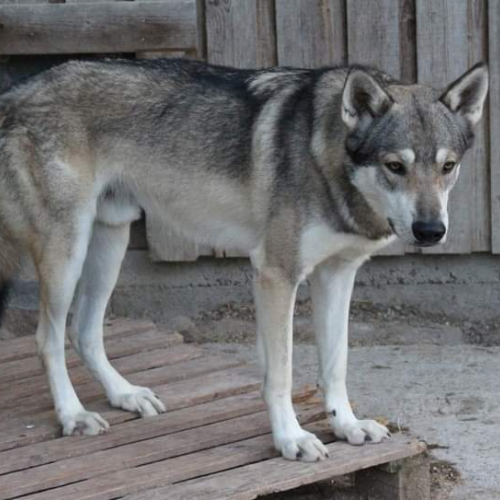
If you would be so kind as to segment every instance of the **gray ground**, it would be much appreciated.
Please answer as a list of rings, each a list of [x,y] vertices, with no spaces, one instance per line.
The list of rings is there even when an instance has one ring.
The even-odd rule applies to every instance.
[[[351,397],[358,415],[386,419],[394,425],[406,428],[429,444],[433,459],[433,500],[500,500],[498,473],[500,463],[500,395],[498,374],[500,365],[499,330],[495,324],[459,323],[442,316],[430,316],[409,308],[380,308],[368,303],[358,302],[353,304],[348,382]],[[229,303],[223,307],[192,318],[179,317],[168,323],[168,328],[180,331],[188,342],[200,342],[208,352],[230,352],[251,362],[255,362],[253,308]],[[314,383],[317,366],[310,317],[310,304],[306,301],[299,304],[296,311],[295,384]],[[4,326],[0,331],[0,338],[7,338],[34,330],[36,319],[35,314],[10,309]],[[299,498],[315,499],[332,497],[316,491]]]

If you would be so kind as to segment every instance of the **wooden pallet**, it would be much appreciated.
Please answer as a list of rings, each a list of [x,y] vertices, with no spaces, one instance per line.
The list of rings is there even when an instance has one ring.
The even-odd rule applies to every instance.
[[[331,458],[321,463],[311,464],[288,462],[278,457],[272,446],[268,418],[258,390],[260,383],[258,373],[230,355],[204,356],[201,347],[183,344],[181,335],[162,333],[150,322],[118,320],[107,325],[107,350],[115,365],[132,382],[153,387],[168,407],[167,414],[144,420],[135,415],[109,408],[99,387],[86,372],[73,352],[68,349],[68,365],[79,395],[89,409],[99,412],[113,425],[108,433],[97,437],[62,437],[54,418],[48,388],[35,352],[34,338],[23,338],[1,342],[0,351],[0,500],[18,498],[37,500],[106,500],[125,498],[132,500],[161,499],[247,500],[271,492],[287,490],[306,484],[422,454],[423,444],[404,436],[397,436],[389,442],[375,446],[354,447],[334,442],[323,421],[324,415],[311,387],[305,387],[294,395],[300,421],[309,429],[320,434],[329,449]],[[370,474],[359,477],[358,485],[373,494],[380,490],[383,499],[425,499],[429,497],[404,496],[401,477],[405,474],[404,487],[425,476],[425,463],[395,473],[385,470],[369,468]]]

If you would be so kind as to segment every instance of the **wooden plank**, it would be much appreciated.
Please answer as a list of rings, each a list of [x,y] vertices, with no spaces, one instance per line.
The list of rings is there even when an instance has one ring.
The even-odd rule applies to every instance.
[[[114,427],[111,432],[90,439],[84,436],[63,437],[59,439],[36,443],[9,451],[7,460],[0,460],[0,474],[21,470],[64,459],[71,458],[101,450],[107,449],[188,429],[263,411],[265,406],[260,393],[256,391],[170,412],[157,418],[149,419],[146,426],[143,420],[130,421]],[[307,386],[294,393],[294,403],[305,401],[316,392],[316,388],[312,386]],[[0,453],[0,457],[7,455]]]
[[[276,64],[274,20],[274,6],[272,0],[255,0],[250,2],[246,0],[206,0],[207,58],[210,63],[246,68],[268,67]]]
[[[107,339],[135,335],[149,331],[158,331],[157,327],[152,321],[146,320],[137,320],[125,318],[117,318],[115,319],[105,319],[104,326],[104,338]],[[29,357],[36,356],[36,342],[33,335],[30,335],[4,341],[1,342],[2,348],[0,354],[0,362],[2,362]],[[72,345],[66,338],[66,349]]]
[[[0,0],[0,6],[3,5],[16,5],[29,4],[33,4],[50,3],[50,0]]]
[[[255,369],[237,368],[206,375],[203,379],[203,383],[196,379],[179,382],[153,388],[155,392],[159,395],[169,411],[190,407],[208,402],[254,391],[260,387],[260,382]],[[21,415],[11,419],[3,420],[0,424],[0,450],[6,450],[49,439],[60,435],[60,429],[55,419],[53,411]],[[89,410],[98,412],[112,425],[140,418],[136,414],[111,408],[106,400],[98,400],[87,406]]]
[[[221,355],[186,361],[173,365],[168,365],[128,374],[127,380],[135,385],[144,386],[157,386],[180,381],[235,367],[241,366],[245,363],[231,355]],[[44,391],[18,400],[10,400],[0,410],[0,417],[5,418],[12,418],[23,414],[47,410],[53,407],[53,400],[49,391]],[[94,381],[77,386],[77,392],[81,401],[86,405],[95,400],[103,397],[103,390],[99,383]]]
[[[145,370],[149,370],[198,358],[203,354],[201,348],[190,345],[181,345],[139,353],[114,360],[112,364],[121,374],[125,375]],[[32,395],[50,393],[46,375],[42,375],[0,385],[0,408],[4,410],[11,407],[16,407],[27,404],[24,398]],[[75,386],[84,387],[95,380],[84,365],[70,369],[70,375],[72,382]]]
[[[201,352],[195,350],[195,359],[190,359],[186,353],[181,353],[181,357],[188,358],[183,361],[178,359],[177,352],[173,356],[178,362],[174,364],[168,364],[169,358],[168,351],[162,350],[163,358],[154,356],[155,352],[148,352],[140,358],[142,371],[130,371],[126,370],[122,373],[127,375],[127,380],[135,385],[146,386],[153,386],[166,384],[206,374],[212,372],[233,367],[240,366],[244,363],[233,356],[213,356],[200,359]],[[29,412],[36,412],[50,409],[53,405],[52,397],[46,383],[39,391],[33,391],[25,397],[5,397],[1,399],[0,413],[3,417],[19,415]],[[77,392],[80,399],[84,404],[103,397],[103,390],[101,385],[88,376],[85,382],[77,386]],[[148,355],[157,358],[152,360],[151,367],[148,367]],[[122,364],[127,366],[130,357],[125,357]],[[70,370],[70,378],[74,379]]]
[[[392,0],[380,0],[375,3],[369,0],[348,0],[347,5],[348,49],[348,56],[349,64],[355,63],[372,65],[379,68],[397,78],[401,76],[400,43],[399,3]]]
[[[417,79],[417,65],[416,42],[416,0],[399,0],[400,57],[400,77],[402,82],[409,83],[416,83]]]
[[[468,15],[468,0],[418,0],[417,5],[417,43],[418,65],[418,79],[420,83],[429,84],[437,88],[446,86],[468,69],[469,46],[468,41],[469,34]],[[461,162],[461,169],[460,178],[450,197],[449,205],[450,223],[447,241],[444,245],[430,249],[426,249],[424,253],[470,253],[473,248],[472,228],[474,216],[471,206],[474,202],[471,197],[475,190],[473,174],[473,166],[471,160],[475,154],[469,152],[468,156]],[[469,204],[463,201],[469,199]]]
[[[128,500],[177,500],[189,498],[191,500],[252,500],[258,496],[291,489],[304,485],[346,474],[362,469],[420,454],[425,450],[426,445],[401,434],[388,441],[372,446],[354,447],[346,443],[338,442],[327,445],[331,458],[318,463],[310,464],[288,461],[278,458],[260,462],[236,469],[184,482],[178,485],[160,488],[124,497]]]
[[[160,2],[114,2],[102,3],[20,5],[0,7],[0,54],[7,55],[37,54],[134,52],[138,50],[160,50],[166,48],[197,48],[197,24],[195,0],[169,0],[168,8]]]
[[[284,65],[310,68],[327,65],[345,64],[347,59],[345,12],[345,0],[276,0],[277,49],[279,65]]]
[[[152,331],[157,329],[154,323],[148,320],[136,320],[121,318],[117,319],[109,319],[105,320],[104,329],[104,335],[105,339],[121,336],[134,335],[147,331]],[[1,342],[0,357],[0,363],[4,363],[8,361],[19,360],[24,358],[36,356],[36,342],[34,336],[30,335]],[[66,341],[66,348],[70,347],[69,341]]]
[[[55,440],[37,443],[0,454],[0,474],[4,474],[50,463],[128,444],[170,434],[188,429],[231,419],[245,415],[265,411],[265,405],[259,392],[255,391],[250,393],[227,398],[220,401],[215,401],[188,408],[169,412],[157,418],[149,419],[146,426],[142,419],[120,424],[109,432],[91,439],[85,436],[77,437],[65,437]],[[294,394],[295,403],[304,401],[314,394],[317,390],[312,386],[306,386]]]
[[[26,496],[22,500],[65,500],[69,498],[73,500],[112,500],[128,494],[134,494],[138,492],[151,493],[151,488],[161,487],[199,475],[214,473],[272,457],[277,457],[277,453],[271,445],[272,439],[268,434],[258,437],[178,457],[132,469],[128,469],[98,476],[94,478],[54,489]]]
[[[488,140],[489,128],[489,114],[488,106],[485,106],[484,116],[477,127],[474,148],[468,154],[468,162],[472,171],[473,201],[473,207],[471,214],[473,218],[472,229],[472,252],[479,252],[491,251],[491,214],[489,144]],[[478,62],[487,60],[488,26],[487,10],[488,10],[487,0],[468,0],[468,42],[469,46],[468,61],[468,68]]]
[[[349,64],[365,64],[376,67],[388,73],[395,78],[400,78],[402,73],[401,37],[400,28],[400,3],[393,0],[382,0],[374,3],[368,0],[349,0],[347,4],[348,50],[348,58]],[[377,255],[400,255],[404,253],[404,243],[397,239],[394,243],[378,252]]]
[[[489,59],[490,81],[489,102],[490,136],[491,182],[491,217],[492,239],[492,249],[493,253],[500,253],[500,169],[497,164],[500,157],[500,48],[500,2],[490,1],[488,5],[489,39]]]
[[[142,468],[137,469],[139,478],[127,471],[128,480],[120,469],[134,467],[184,455],[193,463],[200,463],[199,458],[193,453],[204,449],[222,446],[232,442],[239,442],[241,447],[241,441],[258,436],[265,435],[265,441],[259,442],[268,455],[272,439],[269,434],[270,428],[267,411],[240,417],[229,420],[191,429],[155,439],[122,446],[118,449],[105,450],[73,459],[65,460],[62,465],[57,463],[31,469],[29,477],[22,471],[0,477],[0,499],[7,499],[16,496],[65,485],[72,482],[93,478],[85,484],[86,488],[79,487],[80,494],[73,490],[71,499],[95,498],[89,495],[89,485],[94,495],[98,493],[100,499],[109,487],[110,478],[113,485],[113,495],[117,495],[115,484],[116,475],[110,474],[118,471],[121,487],[120,495],[128,493],[132,487],[137,492],[138,479],[143,479]],[[324,414],[320,408],[316,407],[301,411],[301,422],[305,424],[320,419]],[[61,490],[50,490],[51,498],[68,498],[68,491]],[[173,472],[168,462],[162,462],[163,475]],[[103,474],[107,475],[96,490],[94,482]],[[234,464],[234,457],[225,457],[226,468]],[[153,468],[157,470],[158,464],[153,464]],[[195,476],[200,473],[196,469]],[[118,455],[121,460],[115,460]],[[147,477],[152,472],[148,470]]]
[[[140,352],[176,345],[182,342],[182,336],[178,334],[167,334],[156,331],[146,331],[136,334],[132,334],[123,338],[113,338],[106,342],[106,351],[110,359],[118,358]],[[0,383],[3,384],[25,378],[41,375],[44,373],[41,361],[37,358],[32,357],[14,361],[3,363],[0,375]],[[82,363],[80,358],[76,352],[69,350],[66,357],[66,363],[68,367],[80,366]]]

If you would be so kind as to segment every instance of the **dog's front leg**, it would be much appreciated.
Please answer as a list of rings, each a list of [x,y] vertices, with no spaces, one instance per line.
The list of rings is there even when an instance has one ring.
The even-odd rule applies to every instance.
[[[289,460],[315,461],[323,459],[327,456],[327,449],[314,435],[302,429],[297,420],[293,407],[291,395],[292,389],[292,332],[293,310],[297,286],[289,281],[280,269],[265,269],[256,272],[254,286],[259,349],[261,353],[264,372],[263,396],[268,408],[275,447]]]
[[[347,395],[346,382],[348,339],[348,325],[349,307],[356,271],[359,266],[360,262],[348,262],[335,259],[331,259],[319,265],[315,270],[311,278],[311,289],[314,323],[320,364],[319,385],[324,395],[326,409],[331,427],[338,438],[347,440],[351,444],[357,445],[362,444],[366,441],[376,443],[390,437],[389,431],[383,426],[372,420],[358,420],[354,415]]]

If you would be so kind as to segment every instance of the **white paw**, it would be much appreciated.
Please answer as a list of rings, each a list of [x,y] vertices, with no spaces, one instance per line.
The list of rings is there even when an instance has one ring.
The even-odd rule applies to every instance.
[[[384,426],[373,420],[355,420],[345,423],[336,422],[336,417],[331,417],[330,422],[336,437],[347,441],[353,445],[361,445],[365,443],[379,443],[390,438],[391,435],[388,429]]]
[[[131,386],[127,391],[110,397],[110,401],[113,406],[119,408],[132,412],[138,413],[143,417],[154,416],[167,411],[164,405],[156,394],[148,388],[137,386]]]
[[[282,438],[275,438],[275,448],[282,453],[283,457],[289,460],[299,460],[307,462],[314,462],[323,460],[329,456],[327,448],[324,445],[314,434],[301,429],[293,436],[286,436]]]
[[[67,436],[74,435],[82,435],[93,436],[101,434],[105,432],[109,429],[109,425],[107,421],[102,418],[98,413],[82,410],[72,415],[61,416],[60,418],[63,428],[63,435]]]

